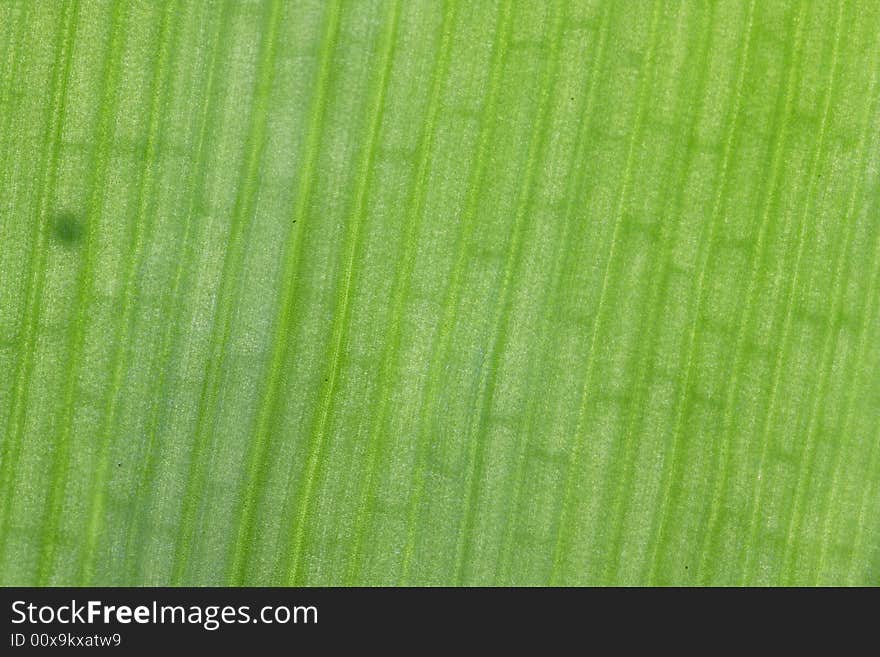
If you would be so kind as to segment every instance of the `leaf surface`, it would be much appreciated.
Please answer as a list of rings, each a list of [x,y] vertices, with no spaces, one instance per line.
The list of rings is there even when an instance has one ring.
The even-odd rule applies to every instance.
[[[362,0],[129,2],[17,0],[0,3],[0,581],[18,585],[405,584],[876,584],[880,582],[880,6],[874,0],[812,1]]]

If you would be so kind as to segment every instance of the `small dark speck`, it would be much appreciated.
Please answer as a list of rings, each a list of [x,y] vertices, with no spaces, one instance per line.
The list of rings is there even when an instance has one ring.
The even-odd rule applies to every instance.
[[[117,463],[117,467],[121,467],[121,463]]]
[[[688,566],[686,564],[685,569],[686,570],[688,570]]]
[[[72,246],[77,244],[82,241],[85,232],[83,222],[78,217],[71,213],[59,213],[52,219],[51,228],[54,238],[66,246]]]

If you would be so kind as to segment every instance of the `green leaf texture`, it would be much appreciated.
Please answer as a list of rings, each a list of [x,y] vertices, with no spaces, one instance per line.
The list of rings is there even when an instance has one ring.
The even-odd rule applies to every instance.
[[[880,560],[880,4],[874,0],[286,0],[216,1],[6,0],[0,11],[0,583],[36,585],[879,584]]]

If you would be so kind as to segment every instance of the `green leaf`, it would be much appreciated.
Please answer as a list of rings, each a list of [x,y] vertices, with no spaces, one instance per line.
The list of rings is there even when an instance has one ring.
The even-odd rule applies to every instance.
[[[880,4],[873,0],[799,1],[438,0],[135,2],[17,0],[0,6],[0,583],[33,585],[384,584],[880,584]]]

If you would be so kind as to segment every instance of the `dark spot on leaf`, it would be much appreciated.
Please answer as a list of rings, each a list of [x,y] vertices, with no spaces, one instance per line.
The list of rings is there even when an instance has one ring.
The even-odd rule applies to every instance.
[[[52,220],[51,227],[52,236],[59,242],[66,246],[74,246],[81,242],[84,236],[85,230],[83,221],[74,214],[65,212],[55,215]]]

